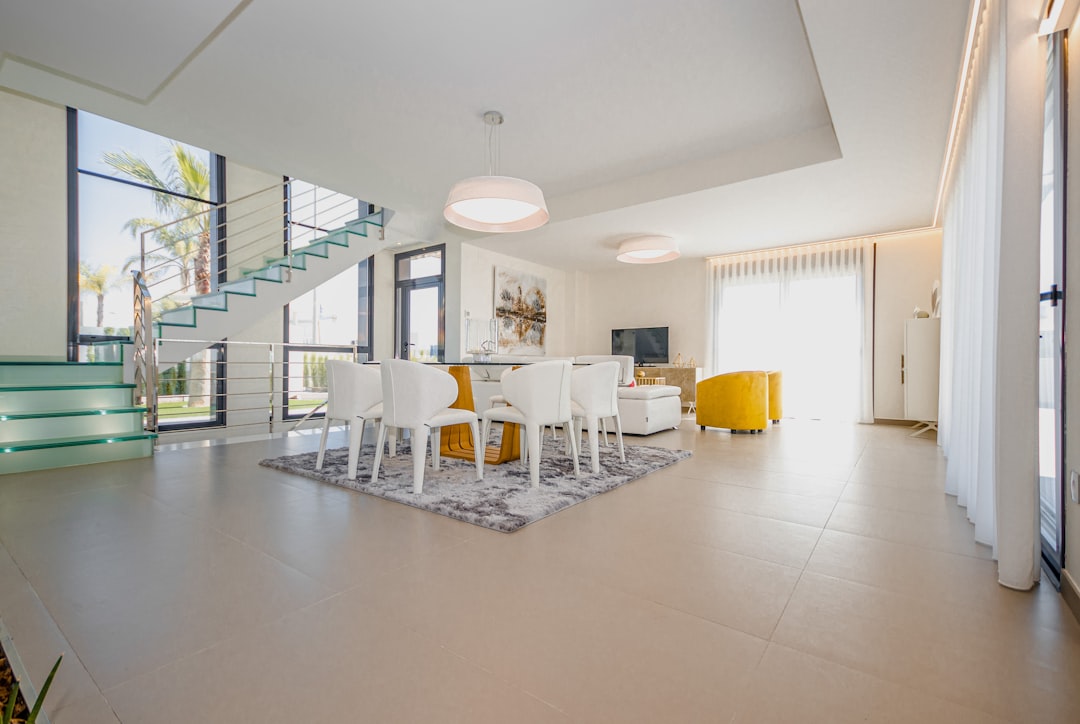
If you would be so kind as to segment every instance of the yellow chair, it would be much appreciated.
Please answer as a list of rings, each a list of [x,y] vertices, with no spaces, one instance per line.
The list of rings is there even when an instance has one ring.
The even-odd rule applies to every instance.
[[[783,378],[782,371],[776,370],[766,372],[768,379],[768,418],[774,423],[779,423],[783,415],[782,400],[782,396]]]
[[[736,432],[741,431],[760,432],[767,427],[769,410],[769,381],[765,371],[741,371],[714,376],[697,383],[696,394],[697,407],[696,421],[703,431],[707,427],[726,428]]]

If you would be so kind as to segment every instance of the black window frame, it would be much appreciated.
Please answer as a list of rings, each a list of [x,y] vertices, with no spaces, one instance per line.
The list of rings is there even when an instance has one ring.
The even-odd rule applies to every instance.
[[[437,244],[394,254],[394,290],[395,296],[394,357],[400,359],[408,359],[404,346],[403,326],[405,322],[406,292],[413,289],[438,288],[438,314],[437,353],[436,362],[443,363],[445,359],[445,322],[446,296],[445,289],[446,267],[446,244]],[[412,279],[401,279],[400,262],[412,257],[429,254],[436,251],[440,254],[440,274]]]

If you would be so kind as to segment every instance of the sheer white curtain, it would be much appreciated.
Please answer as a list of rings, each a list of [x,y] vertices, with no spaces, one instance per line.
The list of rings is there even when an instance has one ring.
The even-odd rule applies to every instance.
[[[745,369],[778,369],[784,371],[784,406],[787,416],[872,422],[872,244],[863,239],[718,257],[708,260],[708,327],[706,375]]]
[[[1002,202],[1003,127],[1004,105],[1000,5],[994,1],[984,12],[972,61],[970,89],[960,131],[961,142],[946,203],[943,233],[943,279],[939,409],[939,442],[947,458],[946,492],[955,496],[975,526],[975,540],[997,547],[994,455],[995,377],[997,315],[994,294],[997,284],[1001,216],[996,212]]]
[[[943,235],[941,375],[939,403],[939,441],[946,456],[946,492],[955,495],[975,527],[975,539],[992,547],[1001,584],[1027,590],[1039,579],[1036,434],[1038,311],[1038,247],[1042,149],[1042,83],[1045,71],[1045,45],[1036,36],[1039,3],[1034,0],[983,0],[961,117],[955,161],[946,194]]]

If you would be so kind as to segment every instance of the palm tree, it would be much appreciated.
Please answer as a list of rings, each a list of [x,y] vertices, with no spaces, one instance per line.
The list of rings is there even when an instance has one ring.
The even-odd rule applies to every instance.
[[[97,303],[96,326],[99,328],[103,327],[104,297],[108,290],[118,285],[120,279],[115,277],[115,268],[109,265],[103,265],[93,269],[86,261],[79,263],[79,290],[93,293],[96,297]]]
[[[167,190],[153,192],[155,206],[161,218],[138,217],[128,220],[123,227],[136,239],[142,232],[160,227],[176,219],[185,219],[155,232],[152,236],[158,247],[146,256],[147,267],[156,267],[158,277],[170,266],[176,267],[182,291],[188,291],[194,285],[196,294],[208,294],[211,290],[211,238],[209,204],[193,199],[209,197],[210,175],[207,164],[177,142],[172,142],[167,160],[166,178],[162,179],[146,161],[128,151],[106,152],[102,158],[103,162],[127,178],[152,187]],[[140,262],[141,256],[135,254],[125,262],[124,272]]]
[[[151,235],[158,247],[146,255],[146,267],[154,267],[153,277],[163,277],[168,268],[175,267],[182,291],[187,293],[194,284],[195,294],[210,294],[212,266],[209,204],[194,199],[208,198],[210,189],[210,174],[208,165],[175,140],[166,159],[166,176],[163,180],[146,161],[126,150],[103,153],[103,162],[128,178],[156,189],[167,190],[153,192],[155,207],[161,218],[138,217],[128,220],[124,226],[136,240],[143,231],[158,229]],[[208,350],[194,356],[188,386],[188,406],[208,406],[211,368]],[[125,262],[124,271],[142,262],[142,255],[134,255]],[[162,299],[158,306],[164,308],[174,300]],[[161,230],[162,225],[178,219],[184,219]]]

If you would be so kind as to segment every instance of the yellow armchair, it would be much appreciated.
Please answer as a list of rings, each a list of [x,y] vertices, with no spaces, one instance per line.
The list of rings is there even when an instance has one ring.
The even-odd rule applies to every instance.
[[[769,381],[765,371],[741,371],[714,376],[697,383],[696,394],[696,422],[703,429],[707,427],[726,428],[734,431],[763,431],[767,425],[769,418]]]

